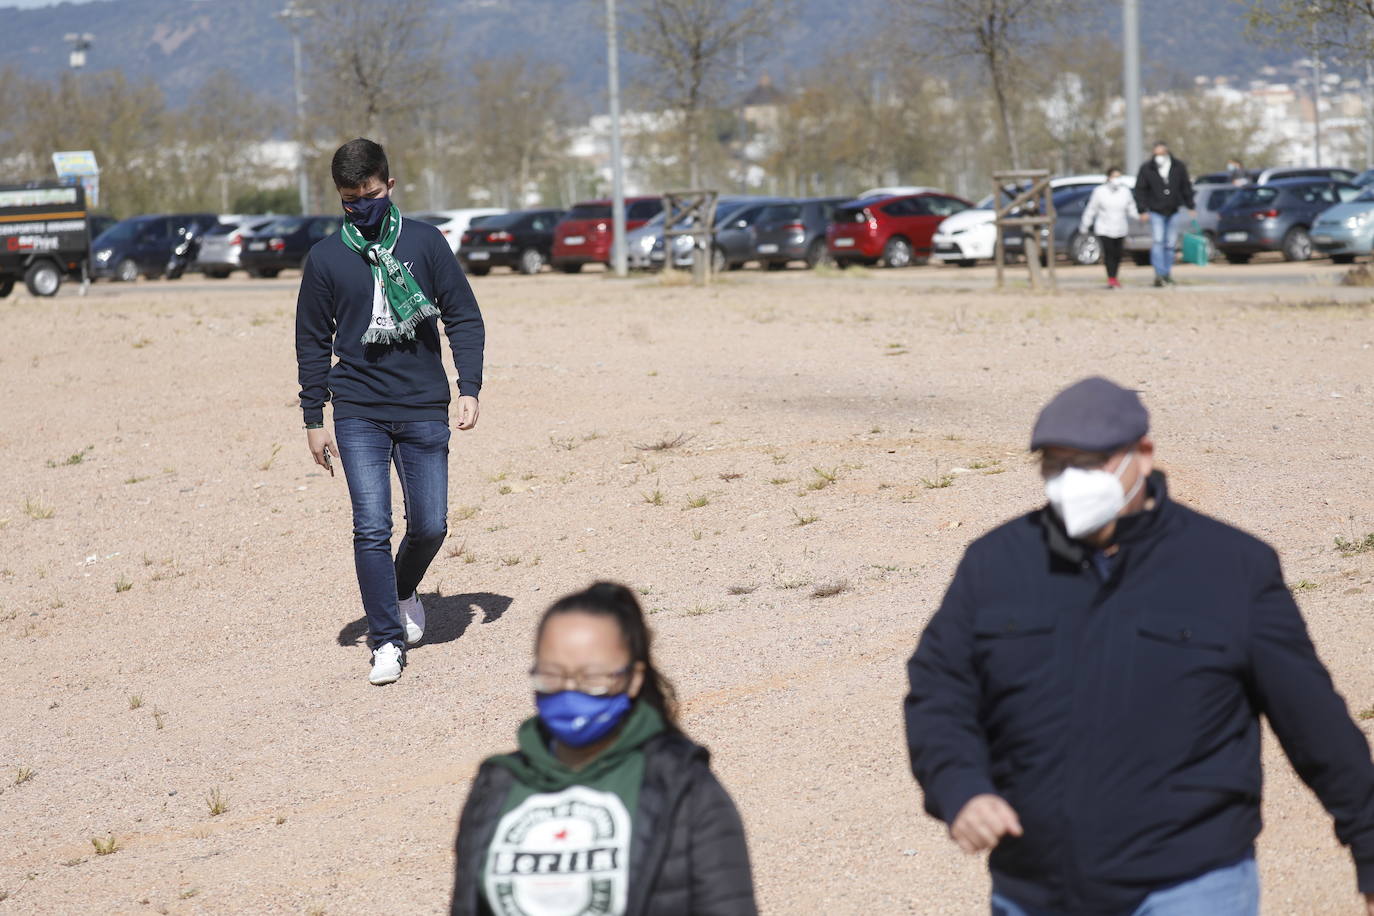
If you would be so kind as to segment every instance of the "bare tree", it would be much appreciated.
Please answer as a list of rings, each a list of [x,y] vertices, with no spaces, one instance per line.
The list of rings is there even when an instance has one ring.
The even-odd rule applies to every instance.
[[[1246,161],[1261,162],[1273,160],[1280,150],[1279,145],[1263,140],[1263,125],[1260,113],[1243,102],[1230,101],[1198,90],[1162,96],[1148,104],[1144,112],[1145,125],[1152,135],[1167,138],[1171,147],[1197,165],[1197,172],[1221,167],[1228,158],[1241,157]]]
[[[459,125],[477,172],[473,177],[503,206],[522,207],[532,184],[538,182],[544,169],[552,164],[560,147],[558,117],[565,107],[562,74],[549,64],[528,62],[522,55],[507,58],[478,61],[472,65],[470,83],[466,92],[467,104],[459,116]]]
[[[635,25],[627,37],[628,48],[647,59],[643,81],[653,89],[654,98],[662,107],[677,110],[682,120],[686,147],[687,183],[698,188],[702,177],[702,142],[707,124],[704,115],[719,95],[726,66],[745,42],[767,35],[780,14],[781,0],[756,0],[743,4],[726,0],[640,0],[636,9]]]
[[[1268,44],[1289,47],[1296,45],[1306,50],[1314,49],[1335,54],[1350,62],[1369,60],[1374,54],[1374,0],[1245,0],[1248,7],[1247,30],[1250,36]]]
[[[977,60],[989,79],[1001,126],[1007,154],[1014,169],[1022,167],[1022,152],[1013,110],[1017,100],[1017,83],[1025,59],[1038,43],[1040,36],[1050,33],[1061,18],[1079,5],[1078,0],[897,0],[896,5],[921,51],[931,59],[954,61],[971,58]]]

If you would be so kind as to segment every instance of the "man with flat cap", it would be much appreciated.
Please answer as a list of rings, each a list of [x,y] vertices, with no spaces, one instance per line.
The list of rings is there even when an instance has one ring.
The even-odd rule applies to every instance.
[[[1238,530],[1170,500],[1163,475],[1154,469],[1148,415],[1135,392],[1094,377],[1064,389],[1041,411],[1030,444],[1038,452],[1049,505],[997,527],[970,545],[909,663],[910,692],[904,704],[911,761],[929,813],[947,822],[951,836],[966,853],[990,850],[993,916],[1254,916],[1260,909],[1254,842],[1261,829],[1260,715],[1266,716],[1295,769],[1332,815],[1338,838],[1352,849],[1361,901],[1346,911],[1374,913],[1374,768],[1367,743],[1319,662],[1271,547]]]

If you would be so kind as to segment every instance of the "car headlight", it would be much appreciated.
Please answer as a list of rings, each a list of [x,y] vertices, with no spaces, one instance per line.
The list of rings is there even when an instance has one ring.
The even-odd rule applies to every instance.
[[[107,261],[112,257],[113,253],[112,249],[103,249],[95,253],[95,259],[102,262]]]
[[[1347,228],[1356,229],[1361,228],[1369,222],[1369,215],[1365,212],[1346,219],[1345,224]]]
[[[675,238],[674,243],[675,251],[682,252],[690,251],[694,246],[694,237],[687,235],[680,235]]]
[[[652,235],[645,235],[639,240],[638,245],[641,253],[646,254],[650,253],[655,248],[656,237]]]

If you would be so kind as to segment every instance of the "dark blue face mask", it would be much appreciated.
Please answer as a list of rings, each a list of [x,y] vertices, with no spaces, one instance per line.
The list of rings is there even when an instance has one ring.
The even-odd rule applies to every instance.
[[[631,707],[631,700],[626,693],[603,696],[594,696],[576,691],[564,691],[553,694],[537,694],[536,701],[539,718],[557,741],[569,747],[581,748],[600,740],[616,728]]]
[[[365,233],[374,232],[380,228],[385,217],[391,206],[389,195],[384,195],[376,198],[362,198],[349,202],[343,202],[343,207],[347,221],[352,223]]]

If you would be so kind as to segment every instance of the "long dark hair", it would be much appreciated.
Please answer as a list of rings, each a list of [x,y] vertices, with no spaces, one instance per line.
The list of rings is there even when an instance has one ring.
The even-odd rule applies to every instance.
[[[638,699],[657,709],[670,729],[680,730],[677,720],[677,702],[675,692],[670,682],[653,664],[651,653],[652,635],[647,625],[642,608],[633,591],[623,585],[606,581],[599,581],[582,591],[570,594],[558,600],[546,610],[538,625],[535,641],[536,651],[547,623],[554,616],[567,613],[581,613],[612,618],[616,621],[631,657],[631,664],[643,663],[644,678]]]

